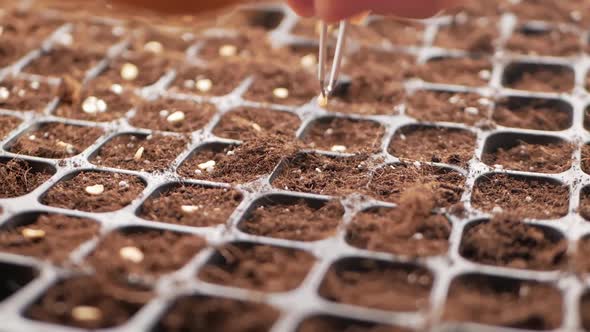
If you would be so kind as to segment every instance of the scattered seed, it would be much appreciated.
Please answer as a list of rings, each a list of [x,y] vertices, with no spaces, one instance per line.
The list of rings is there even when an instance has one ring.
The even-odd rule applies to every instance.
[[[43,238],[46,236],[46,232],[42,230],[39,229],[25,228],[21,231],[22,236],[28,239],[34,240]]]
[[[502,213],[503,211],[503,209],[502,208],[498,206],[494,206],[493,210],[492,208],[492,213],[497,214]]]
[[[530,291],[530,287],[526,285],[524,285],[520,287],[519,292],[519,296],[521,297],[525,297],[529,295]]]
[[[216,164],[217,163],[213,160],[209,160],[209,161],[202,163],[198,164],[197,167],[202,170],[206,170],[208,172],[212,172]]]
[[[480,98],[479,100],[478,98],[478,103],[483,106],[488,106],[492,104],[490,103],[492,103],[490,99],[486,98]]]
[[[5,87],[0,87],[0,99],[5,100],[9,98],[10,96],[10,91]]]
[[[31,81],[29,85],[31,89],[36,90],[38,90],[40,87],[40,82],[36,81]]]
[[[207,92],[211,90],[213,83],[210,79],[204,78],[202,79],[198,79],[195,84],[196,89],[202,92]]]
[[[318,97],[318,105],[321,107],[325,108],[328,104],[328,97],[326,96],[322,93],[320,93],[320,95]]]
[[[100,309],[92,306],[88,306],[80,305],[82,306],[77,306],[73,308],[71,312],[71,316],[78,321],[98,321],[102,319],[102,313]]]
[[[483,80],[489,80],[491,77],[491,72],[488,70],[480,70],[478,74],[479,78]]]
[[[163,51],[163,46],[160,42],[156,41],[150,41],[143,45],[144,50],[150,52],[157,54],[162,53]]]
[[[170,114],[168,110],[161,110],[159,113],[160,117],[166,117]]]
[[[424,237],[422,233],[416,232],[418,233],[415,233],[412,237],[412,239],[418,240],[422,240]]]
[[[262,132],[262,128],[259,124],[255,123],[252,123],[251,125],[254,130],[258,132]]]
[[[132,246],[124,246],[126,247],[122,247],[119,251],[119,255],[125,260],[135,263],[139,263],[143,261],[144,257],[144,255],[142,251],[136,247]]]
[[[18,96],[20,97],[24,97],[26,93],[26,91],[22,89],[20,89],[17,93]]]
[[[496,164],[495,163],[494,168],[499,169],[503,169],[504,167],[504,166],[500,164]]]
[[[578,21],[578,22],[582,20],[582,13],[580,11],[576,10],[570,12],[570,16],[574,21]]]
[[[110,86],[110,91],[118,95],[120,95],[123,91],[123,87],[119,84],[114,84]]]
[[[322,170],[319,168],[315,168],[315,171],[318,173],[322,173]]]
[[[98,185],[87,186],[85,189],[85,190],[88,194],[95,195],[99,195],[103,193],[105,188],[104,189],[104,185],[100,184],[96,184]]]
[[[325,135],[329,135],[328,136],[333,134],[334,131],[333,128],[328,128],[327,130],[326,128]]]
[[[120,76],[125,80],[130,81],[134,80],[138,77],[139,71],[138,67],[135,64],[131,63],[126,63],[121,66]]]
[[[118,183],[119,187],[126,188],[130,187],[129,186],[129,184],[127,183],[128,182],[123,180]]]
[[[311,53],[304,56],[300,59],[300,63],[303,67],[308,68],[315,68],[315,67],[317,64],[317,58],[315,54],[311,54]]]
[[[465,113],[472,115],[477,115],[479,114],[479,110],[475,107],[466,107],[464,110]]]
[[[199,210],[200,208],[200,206],[192,205],[182,205],[181,208],[181,210],[183,213],[192,214]]]
[[[61,45],[68,46],[72,45],[73,43],[73,37],[72,35],[68,33],[63,33],[65,34],[60,35],[58,41]]]
[[[139,147],[137,151],[135,153],[133,158],[135,161],[139,161],[141,159],[145,149],[143,148],[145,147]]]
[[[452,96],[447,100],[451,103],[454,104],[460,103],[461,99],[458,95],[454,95]]]
[[[285,88],[281,87],[277,88],[276,87],[273,91],[273,95],[277,98],[281,99],[285,99],[288,98],[289,94],[289,90]]]
[[[223,57],[232,57],[237,55],[238,50],[236,46],[227,44],[222,46],[219,49],[219,55]]]
[[[526,202],[531,202],[533,200],[531,196],[526,196],[525,199]]]
[[[94,115],[94,114],[106,112],[108,108],[108,107],[105,101],[96,97],[97,96],[88,96],[84,101],[82,105],[82,109],[85,113]]]
[[[185,119],[185,114],[181,111],[177,111],[167,116],[166,121],[172,124],[177,124],[183,122]]]
[[[342,153],[346,151],[347,149],[347,147],[343,145],[334,145],[331,147],[331,151],[334,152]]]
[[[229,151],[227,151],[226,155],[231,156],[235,155],[235,151],[231,150]]]
[[[56,145],[64,149],[66,152],[67,153],[71,155],[76,153],[75,148],[72,144],[61,141],[57,141]]]
[[[32,140],[36,140],[36,136],[35,135],[31,135],[27,137],[29,138],[27,139]]]

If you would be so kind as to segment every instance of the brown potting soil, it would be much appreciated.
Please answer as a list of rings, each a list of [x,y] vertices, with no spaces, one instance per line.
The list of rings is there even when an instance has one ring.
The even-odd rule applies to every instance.
[[[0,198],[8,198],[20,196],[27,194],[34,190],[50,178],[54,172],[49,166],[45,167],[41,167],[37,164],[21,159],[0,159],[0,179],[2,179],[2,186],[0,186]]]
[[[563,92],[569,92],[574,88],[575,78],[574,72],[571,68],[559,65],[532,64],[526,63],[516,63],[508,66],[505,70],[503,81],[503,85],[508,88],[538,92],[552,92],[556,93]]]
[[[580,197],[579,212],[581,216],[588,220],[590,220],[590,188],[587,187],[582,189],[580,193]]]
[[[371,21],[368,25],[369,29],[377,33],[381,37],[396,45],[421,45],[424,31],[424,26],[417,22],[392,18],[384,18]],[[396,31],[396,33],[391,33],[391,31]]]
[[[198,57],[205,60],[210,61],[218,60],[222,57],[227,60],[250,60],[255,59],[267,53],[270,47],[267,35],[263,31],[245,30],[242,27],[240,33],[234,36],[227,36],[211,37],[204,40],[202,45],[198,52]],[[231,55],[228,52],[227,55],[222,55],[221,49],[226,46],[235,47],[235,54]]]
[[[414,126],[407,126],[397,130],[388,148],[389,153],[397,157],[426,162],[431,162],[444,163],[466,167],[468,162],[472,158],[475,148],[475,135],[468,131],[460,129],[440,127]]]
[[[244,99],[264,103],[279,104],[291,106],[300,106],[310,101],[318,95],[318,87],[313,75],[302,69],[295,69],[266,63],[266,65],[256,64],[257,69],[254,75],[254,79],[248,90],[244,95]],[[288,93],[286,96],[275,93],[277,89],[286,89]]]
[[[376,309],[392,311],[401,311],[405,312],[418,311],[427,307],[433,280],[432,274],[426,269],[410,265],[396,265],[386,262],[359,258],[336,262],[327,272],[320,286],[319,292],[321,296],[330,301]]]
[[[142,87],[149,86],[156,83],[166,72],[174,66],[175,61],[169,58],[158,56],[150,52],[127,52],[119,57],[112,60],[111,61],[105,71],[100,74],[99,78],[113,82],[124,86],[135,87]],[[122,70],[126,64],[134,65],[138,69],[136,77],[130,76],[123,78],[121,74]]]
[[[211,259],[200,271],[198,277],[207,282],[229,286],[267,292],[285,292],[297,288],[303,281],[314,263],[314,257],[307,252],[288,248],[245,243],[238,243],[221,246]]]
[[[303,142],[311,148],[328,151],[352,153],[356,153],[361,151],[368,152],[374,152],[380,149],[385,129],[377,122],[344,118],[329,117],[325,117],[312,122],[307,129],[303,137]],[[343,151],[336,148],[344,148]]]
[[[582,325],[584,329],[590,329],[590,293],[586,292],[582,297],[580,303],[580,311],[579,313],[582,321]]]
[[[56,92],[56,88],[46,83],[35,80],[11,79],[5,79],[0,84],[0,89],[7,89],[9,94],[7,98],[0,98],[0,108],[17,111],[29,111],[42,112],[55,97]]]
[[[10,133],[20,125],[22,121],[19,118],[7,115],[0,115],[0,139],[4,139]]]
[[[180,31],[173,31],[149,28],[143,28],[136,32],[133,37],[131,42],[130,49],[137,52],[149,52],[166,55],[175,54],[181,55],[195,42],[195,38],[189,33],[183,33]],[[158,43],[162,48],[160,52],[159,47],[151,47],[154,43]]]
[[[339,202],[333,201],[328,202],[281,196],[268,196],[259,200],[257,204],[245,217],[238,226],[241,231],[254,235],[299,241],[313,241],[322,240],[334,235],[344,213],[344,209]]]
[[[0,67],[5,67],[13,64],[25,55],[30,47],[24,46],[15,39],[9,38],[2,38],[0,41],[0,54],[4,55],[0,59]]]
[[[472,195],[472,203],[474,207],[489,212],[497,213],[502,212],[508,212],[522,218],[551,219],[555,219],[566,215],[568,210],[569,195],[568,191],[568,187],[543,178],[521,177],[503,174],[488,174],[478,179],[475,184]]]
[[[149,228],[128,228],[114,231],[103,238],[91,254],[85,259],[85,263],[92,267],[96,273],[114,281],[124,281],[130,278],[152,278],[178,270],[188,263],[198,252],[206,246],[206,241],[199,236]],[[137,249],[141,255],[125,257],[125,249]]]
[[[486,122],[490,116],[490,106],[493,100],[471,93],[456,93],[448,91],[421,90],[407,97],[406,104],[406,114],[418,120],[431,122],[438,121],[463,123],[469,125],[478,125]]]
[[[561,268],[565,264],[566,258],[567,242],[564,238],[553,233],[546,228],[525,223],[517,217],[506,215],[497,215],[489,221],[482,222],[470,227],[464,232],[459,251],[462,256],[477,263],[521,269],[542,270],[553,270]]]
[[[400,52],[393,52],[377,48],[369,47],[361,47],[353,53],[345,56],[343,60],[343,71],[352,76],[365,76],[369,79],[383,80],[380,84],[386,85],[390,83],[383,78],[388,76],[390,80],[398,81],[411,78],[416,75],[416,56],[411,54]],[[384,93],[384,87],[380,87],[371,92],[367,90],[366,93]],[[350,84],[355,83],[352,78]]]
[[[148,171],[162,171],[170,167],[175,158],[185,149],[188,143],[187,139],[183,137],[156,135],[144,135],[125,134],[114,137],[110,140],[99,149],[97,153],[90,161],[97,165],[124,169]]]
[[[98,235],[100,227],[98,223],[90,219],[80,218],[59,214],[30,214],[4,225],[0,230],[0,251],[19,255],[35,257],[41,260],[46,260],[58,264],[65,264],[69,260],[69,256],[83,243],[90,240]],[[33,237],[27,236],[27,230],[42,231],[43,236]]]
[[[541,29],[536,29],[532,27],[522,26],[515,30],[511,38],[507,41],[506,49],[512,52],[529,55],[556,56],[573,56],[582,52],[582,46],[580,42],[580,36],[574,32],[561,30],[557,28]]]
[[[560,327],[562,320],[562,300],[559,290],[548,284],[482,275],[465,275],[455,279],[451,284],[445,307],[443,318],[448,321],[463,322],[472,322],[490,325],[532,330],[550,330]]]
[[[61,77],[66,75],[78,80],[84,79],[88,71],[98,64],[98,63],[104,56],[104,54],[83,48],[75,49],[63,47],[58,47],[50,50],[33,61],[25,67],[24,71],[33,74],[57,77]]]
[[[555,131],[563,130],[569,128],[572,122],[571,111],[566,110],[567,104],[558,100],[531,98],[521,98],[516,97],[499,100],[496,104],[493,114],[493,119],[497,124],[508,127],[513,127],[527,129]]]
[[[56,159],[72,157],[84,151],[98,139],[103,133],[102,129],[72,125],[55,122],[49,123],[43,123],[38,127],[31,128],[19,136],[9,147],[10,152],[40,157]]]
[[[99,277],[80,276],[59,281],[51,287],[31,305],[25,310],[25,316],[32,319],[57,324],[87,329],[109,328],[121,325],[129,320],[152,296],[150,291],[139,288],[134,288],[129,285],[116,284],[106,279]],[[100,313],[91,319],[81,319],[76,313],[80,308],[85,309],[87,308]]]
[[[3,301],[16,293],[36,278],[38,274],[36,270],[28,266],[11,264],[9,263],[2,263],[0,266],[0,301]]]
[[[63,179],[46,192],[41,199],[42,203],[50,206],[92,212],[108,212],[118,210],[130,204],[144,189],[145,185],[140,178],[130,175],[119,173],[84,171],[74,175],[72,178]],[[104,185],[104,191],[100,194],[91,194],[87,192],[87,187],[93,186]]]
[[[157,326],[157,331],[168,332],[180,332],[184,331],[205,332],[265,332],[269,331],[274,323],[279,317],[279,312],[274,308],[264,304],[250,302],[246,302],[223,298],[202,296],[197,296],[181,298],[174,303],[167,313],[164,314]]]
[[[487,84],[491,77],[492,73],[492,64],[488,59],[484,58],[454,57],[445,57],[443,58],[435,58],[430,60],[424,64],[420,65],[416,70],[416,76],[428,82],[434,83],[451,84],[470,86],[483,86]]]
[[[242,195],[237,191],[233,189],[199,186],[200,185],[178,184],[164,189],[160,192],[153,195],[144,202],[138,213],[140,217],[148,220],[197,227],[202,227],[213,226],[226,223],[230,215],[238,205],[242,199]],[[182,210],[182,206],[196,207],[196,209],[192,208]]]
[[[494,18],[483,18],[471,19],[464,21],[455,18],[452,23],[448,25],[440,26],[433,45],[445,48],[456,49],[467,51],[474,53],[493,53],[496,40],[499,35],[498,23]]]
[[[410,330],[399,328],[397,327],[366,322],[332,316],[322,315],[324,316],[314,316],[303,321],[298,327],[297,332],[344,332],[342,331],[351,332],[407,332]]]
[[[203,128],[210,120],[216,110],[214,105],[207,103],[198,103],[188,100],[158,99],[154,101],[146,101],[139,105],[135,115],[130,120],[131,125],[138,127],[156,130],[176,132],[192,132]],[[169,116],[176,112],[182,112],[184,115],[184,120],[180,121],[168,121]]]
[[[590,253],[590,237],[587,235],[578,240],[577,246],[575,251],[574,262],[575,271],[582,275],[587,275],[590,271],[590,261],[589,257]]]
[[[547,173],[559,173],[567,170],[571,167],[572,161],[572,155],[574,146],[570,143],[564,141],[556,142],[534,143],[529,143],[523,140],[516,140],[503,147],[499,147],[493,151],[489,151],[483,154],[482,161],[491,166],[500,165],[506,169],[521,171]],[[586,152],[590,153],[590,150]]]
[[[176,77],[171,86],[170,91],[207,96],[221,96],[229,94],[237,88],[252,72],[249,68],[239,64],[238,62],[213,62],[206,66],[187,66],[179,69]],[[211,81],[211,87],[204,86],[199,89],[198,82],[209,82],[205,80]]]
[[[220,137],[238,140],[247,140],[269,136],[283,136],[286,138],[294,138],[296,132],[300,125],[300,121],[298,117],[291,113],[261,108],[250,108],[242,107],[233,110],[225,114],[217,124],[213,130],[214,134]]]
[[[525,1],[510,3],[510,5],[507,9],[516,14],[523,19],[528,20],[541,20],[558,23],[570,23],[587,25],[590,21],[590,16],[587,14],[590,7],[587,3],[574,0],[569,0],[550,2],[539,0],[531,0]]]
[[[80,21],[73,24],[70,34],[72,38],[70,47],[75,48],[85,47],[103,52],[112,46],[122,41],[127,34],[126,29],[121,26],[117,26],[122,30],[122,34],[115,34],[113,26],[100,22],[88,22]],[[89,46],[88,40],[92,40]]]
[[[449,245],[448,239],[451,232],[451,224],[444,216],[433,212],[435,202],[431,187],[424,185],[408,188],[401,197],[397,208],[372,208],[364,211],[357,215],[347,229],[346,239],[349,244],[362,249],[386,252],[394,254],[414,257],[423,256],[443,255],[447,252]]]

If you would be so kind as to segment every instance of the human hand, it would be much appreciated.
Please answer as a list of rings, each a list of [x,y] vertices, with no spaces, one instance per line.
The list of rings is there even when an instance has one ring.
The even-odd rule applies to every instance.
[[[425,18],[433,16],[443,9],[451,7],[460,4],[463,0],[286,0],[295,12],[304,17],[316,17],[329,22],[333,22],[360,14],[367,11],[370,11],[376,14],[397,16],[411,18]]]

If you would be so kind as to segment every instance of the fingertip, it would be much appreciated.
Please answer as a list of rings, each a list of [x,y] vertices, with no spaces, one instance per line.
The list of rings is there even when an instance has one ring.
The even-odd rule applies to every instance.
[[[300,16],[306,17],[310,17],[315,15],[314,6],[314,0],[287,0],[288,5],[292,8],[294,12]]]

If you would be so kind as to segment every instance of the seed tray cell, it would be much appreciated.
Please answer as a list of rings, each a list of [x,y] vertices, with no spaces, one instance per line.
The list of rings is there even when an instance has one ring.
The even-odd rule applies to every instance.
[[[154,24],[130,21],[126,13],[92,7],[92,18],[64,4],[49,10],[36,0],[19,10],[3,12],[0,47],[4,51],[0,83],[10,94],[0,100],[0,176],[7,190],[0,198],[0,319],[9,331],[113,327],[123,331],[155,330],[258,331],[327,331],[354,328],[361,331],[435,331],[464,329],[581,331],[589,327],[587,274],[590,194],[587,169],[588,117],[586,8],[588,1],[477,1],[433,19],[413,23],[372,16],[351,30],[340,84],[325,109],[316,104],[318,89],[315,73],[317,38],[315,21],[300,19],[283,4],[250,4],[215,20],[174,20],[146,15]],[[69,53],[55,66],[35,65],[55,52]],[[38,131],[46,125],[61,126],[57,133]],[[557,30],[560,37],[545,48],[547,37]],[[33,134],[38,144],[22,146]]]

